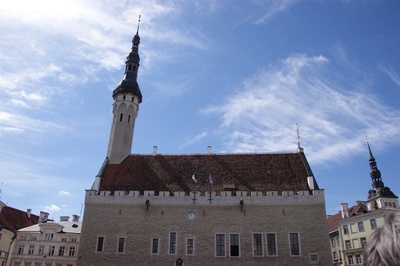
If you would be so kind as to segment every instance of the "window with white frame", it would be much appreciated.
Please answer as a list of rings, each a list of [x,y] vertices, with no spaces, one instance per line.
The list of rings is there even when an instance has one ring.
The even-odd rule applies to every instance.
[[[372,219],[370,219],[370,225],[372,230],[376,229],[377,228],[376,219],[374,218]]]
[[[300,247],[299,234],[297,233],[289,233],[290,252],[290,255],[293,256],[299,256],[300,254]]]
[[[217,234],[215,235],[216,239],[215,243],[216,245],[216,256],[219,257],[225,257],[225,234]]]
[[[23,254],[24,250],[24,245],[22,244],[18,246],[17,254],[20,254],[18,255]]]
[[[176,232],[171,232],[169,238],[169,254],[172,255],[176,254],[177,239],[177,235]]]
[[[55,246],[49,246],[48,255],[50,256],[54,256],[55,250]]]
[[[364,232],[365,231],[363,221],[360,221],[357,223],[358,227],[358,231],[360,232]]]
[[[44,251],[44,245],[39,245],[38,251],[38,255],[43,255]]]
[[[239,257],[240,255],[240,243],[239,234],[230,234],[229,242],[230,248],[230,256],[233,257]]]
[[[258,257],[263,256],[263,247],[262,234],[260,233],[253,233],[253,256]]]
[[[360,240],[361,246],[362,248],[366,247],[366,237],[361,237]]]
[[[346,249],[351,249],[351,241],[349,240],[345,240],[345,245]]]
[[[348,225],[343,225],[343,230],[344,234],[349,234],[349,230]]]
[[[354,260],[353,255],[349,255],[347,256],[348,260],[348,264],[350,265],[353,265],[354,264]]]
[[[156,255],[160,254],[159,253],[159,239],[157,238],[152,238],[151,247],[151,254]]]
[[[356,254],[355,256],[356,262],[357,264],[361,264],[362,262],[362,258],[361,254]]]
[[[76,248],[72,246],[72,247],[69,248],[69,253],[67,254],[71,257],[75,256],[75,254]]]
[[[45,236],[45,241],[52,241],[53,240],[54,234],[52,233],[46,233]]]
[[[58,257],[59,256],[64,256],[65,250],[65,246],[63,246],[59,247]]]
[[[32,245],[29,245],[28,252],[29,256],[30,255],[34,254],[34,247],[36,246]]]
[[[276,256],[277,254],[277,242],[276,233],[268,233],[266,234],[267,246],[267,256]]]
[[[194,255],[194,239],[190,238],[191,239],[187,239],[186,250],[186,254],[189,255]]]
[[[118,245],[117,252],[119,253],[123,253],[124,251],[125,243],[125,239],[124,237],[120,237],[118,240]]]

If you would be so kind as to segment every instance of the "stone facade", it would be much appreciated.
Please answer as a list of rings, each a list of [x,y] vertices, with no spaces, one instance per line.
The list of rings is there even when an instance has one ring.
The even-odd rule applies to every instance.
[[[209,195],[197,196],[195,205],[193,201],[194,195],[186,196],[133,196],[133,192],[126,194],[98,195],[93,191],[87,191],[84,224],[97,226],[83,226],[78,265],[174,265],[180,257],[184,265],[310,265],[310,254],[318,254],[318,265],[329,265],[331,261],[329,250],[329,243],[326,225],[324,195],[322,190],[315,190],[313,195],[309,195],[307,191],[298,195],[287,195],[263,196],[236,196],[212,196],[212,200],[209,204]],[[290,255],[289,233],[298,233],[300,255]],[[225,234],[225,256],[216,257],[216,234]],[[276,237],[276,255],[268,256],[266,233],[274,233]],[[230,234],[239,234],[239,256],[230,256]],[[258,257],[254,252],[253,234],[261,234],[262,238],[261,252]],[[170,233],[176,233],[176,254],[170,254]],[[156,254],[152,254],[152,238],[159,239],[159,246]],[[187,239],[193,239],[193,255],[187,255]],[[124,238],[124,251],[118,254],[118,238]],[[104,238],[102,251],[96,252],[99,236]],[[189,212],[193,212],[197,215],[192,221],[188,217]]]

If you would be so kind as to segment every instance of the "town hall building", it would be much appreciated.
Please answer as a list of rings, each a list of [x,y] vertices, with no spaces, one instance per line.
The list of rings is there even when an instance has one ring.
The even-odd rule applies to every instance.
[[[122,80],[113,92],[113,117],[107,155],[90,189],[86,190],[84,215],[77,264],[82,266],[135,265],[279,265],[331,265],[331,259],[325,208],[324,190],[319,187],[300,144],[296,152],[266,153],[231,153],[223,154],[213,153],[210,146],[207,152],[195,154],[160,154],[155,146],[152,154],[131,154],[134,127],[142,97],[137,80],[139,65],[139,27],[132,41],[132,49],[127,57],[124,76]]]

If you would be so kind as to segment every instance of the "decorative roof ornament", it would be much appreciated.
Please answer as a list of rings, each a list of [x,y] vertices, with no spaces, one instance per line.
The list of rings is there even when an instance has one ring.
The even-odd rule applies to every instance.
[[[304,152],[304,149],[301,147],[300,142],[300,136],[299,125],[300,124],[296,123],[296,130],[298,142],[298,152]]]

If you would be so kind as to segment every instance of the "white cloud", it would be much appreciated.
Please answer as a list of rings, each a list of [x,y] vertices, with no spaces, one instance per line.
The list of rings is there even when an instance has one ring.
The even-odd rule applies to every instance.
[[[373,96],[361,91],[347,90],[347,84],[352,82],[332,79],[332,71],[326,58],[322,56],[309,56],[296,54],[290,56],[277,65],[267,70],[263,70],[243,82],[241,89],[228,97],[222,105],[209,107],[204,112],[208,114],[216,114],[220,116],[222,135],[225,141],[224,145],[227,151],[241,152],[266,151],[284,151],[296,149],[296,123],[300,123],[302,146],[311,153],[309,159],[316,163],[322,163],[332,160],[338,160],[337,154],[345,155],[357,153],[365,143],[363,138],[366,134],[377,143],[385,145],[392,141],[400,139],[400,112],[386,107]]]
[[[61,190],[59,193],[59,196],[69,196],[70,194],[70,192]]]
[[[45,206],[44,209],[46,212],[58,212],[61,208],[53,204],[52,204],[48,206]]]
[[[273,18],[276,14],[283,12],[287,11],[286,10],[297,2],[299,1],[295,0],[284,0],[278,1],[270,0],[268,1],[262,0],[260,1],[255,1],[255,4],[256,3],[264,9],[263,11],[265,12],[261,17],[257,19],[255,23],[258,24],[262,24],[267,22]]]
[[[400,85],[400,74],[399,74],[394,70],[391,68],[389,68],[381,66],[380,68],[381,70],[382,71],[390,77],[394,83],[396,83],[399,87]]]
[[[197,135],[188,137],[184,143],[179,147],[182,148],[183,148],[194,144],[199,142],[203,139],[208,136],[208,132],[204,131]]]

